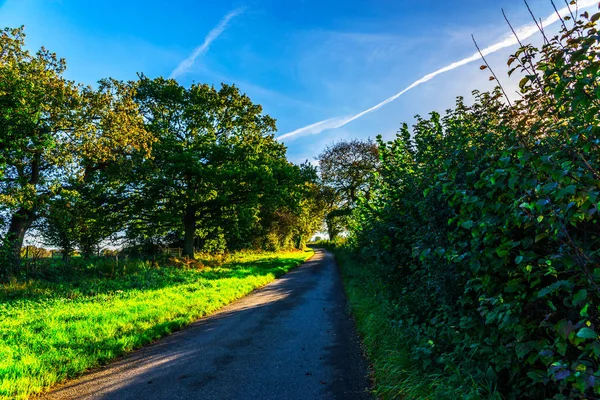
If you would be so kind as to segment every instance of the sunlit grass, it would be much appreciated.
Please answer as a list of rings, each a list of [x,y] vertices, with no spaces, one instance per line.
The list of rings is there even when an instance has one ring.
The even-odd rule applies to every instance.
[[[192,269],[142,267],[117,278],[84,278],[58,282],[34,281],[4,285],[0,290],[0,398],[25,398],[69,377],[75,377],[87,369],[103,364],[116,357],[157,339],[217,310],[227,304],[270,282],[312,256],[311,250],[306,252],[254,253],[238,254],[220,266]]]
[[[396,305],[385,295],[388,291],[383,281],[362,265],[354,254],[342,247],[338,247],[334,252],[341,271],[352,314],[355,318],[357,329],[362,339],[367,354],[372,365],[374,382],[374,390],[377,398],[386,399],[453,399],[464,398],[464,393],[452,389],[444,383],[443,377],[426,372],[411,356],[411,344],[414,338],[411,332],[395,323],[393,316]],[[325,247],[330,247],[324,242]]]

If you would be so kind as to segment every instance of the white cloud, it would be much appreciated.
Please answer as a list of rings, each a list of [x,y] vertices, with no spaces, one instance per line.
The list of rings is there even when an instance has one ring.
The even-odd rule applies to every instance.
[[[205,38],[203,43],[194,50],[191,55],[180,63],[174,71],[170,74],[170,78],[175,78],[187,72],[194,63],[197,57],[205,53],[209,48],[212,42],[220,36],[227,27],[230,20],[244,12],[246,8],[242,7],[234,10],[225,15],[225,16],[216,27],[211,30]]]
[[[398,98],[410,90],[420,85],[429,81],[435,77],[446,72],[451,71],[462,66],[481,59],[478,51],[471,56],[452,63],[431,73],[426,75],[414,82],[406,88],[372,107],[353,115],[326,119],[295,130],[279,136],[277,139],[282,140],[294,137],[298,135],[318,134],[326,130],[339,128],[351,122],[377,110]],[[518,44],[517,38],[511,34],[507,34],[503,39],[496,43],[481,50],[482,54],[485,56],[492,54],[502,49]],[[516,32],[520,40],[524,40],[529,38],[539,32],[535,23],[518,28]],[[548,27],[561,20],[555,12],[547,17],[542,22],[542,26]],[[598,0],[579,0],[578,5],[580,10],[594,6],[598,6]],[[569,11],[569,7],[565,7],[558,11],[560,15],[568,15]]]

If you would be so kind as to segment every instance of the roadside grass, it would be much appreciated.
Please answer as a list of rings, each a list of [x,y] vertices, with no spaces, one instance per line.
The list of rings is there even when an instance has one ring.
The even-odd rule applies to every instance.
[[[0,398],[23,399],[47,389],[52,385],[79,375],[89,368],[100,366],[117,357],[181,328],[199,318],[214,312],[229,303],[272,281],[306,260],[313,254],[312,250],[271,253],[240,253],[232,255],[219,266],[190,269],[171,267],[156,268],[149,262],[130,262],[126,272],[112,278],[78,275],[70,279],[66,277],[58,280],[31,280],[27,282],[14,282],[0,286]]]
[[[385,295],[389,292],[383,280],[375,275],[372,270],[364,267],[351,252],[342,246],[333,246],[326,242],[321,242],[318,247],[324,247],[333,252],[340,269],[351,311],[355,319],[358,332],[363,342],[364,348],[372,365],[374,382],[374,394],[380,399],[450,399],[465,398],[465,393],[451,389],[444,383],[445,377],[428,373],[411,358],[411,346],[414,340],[408,327],[398,325],[394,319],[394,311],[398,306]]]

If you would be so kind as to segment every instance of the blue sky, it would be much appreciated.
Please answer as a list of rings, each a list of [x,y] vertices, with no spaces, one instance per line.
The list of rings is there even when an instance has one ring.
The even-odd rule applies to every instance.
[[[474,34],[482,47],[494,44],[506,36],[508,29],[500,12],[503,7],[516,27],[532,22],[523,3],[518,0],[363,0],[330,1],[326,0],[155,1],[0,0],[0,26],[26,26],[29,46],[34,49],[43,45],[68,61],[67,77],[90,85],[102,78],[135,79],[138,71],[150,76],[168,76],[204,42],[209,34],[230,13],[235,13],[196,58],[191,66],[176,76],[181,83],[204,82],[218,85],[222,82],[235,83],[277,121],[279,133],[284,134],[325,119],[355,114],[376,104],[400,91],[419,78],[448,64],[472,55],[475,50],[470,35]],[[490,89],[489,73],[480,71],[477,61],[436,77],[377,110],[341,127],[307,135],[298,135],[285,139],[290,159],[296,162],[313,159],[326,145],[344,138],[373,138],[379,134],[391,139],[402,122],[412,123],[416,114],[424,115],[433,110],[442,111],[453,106],[456,96],[470,97],[472,89]],[[490,55],[489,60],[500,76],[505,77],[507,56],[515,50],[514,45]],[[529,0],[538,17],[545,17],[553,13],[549,0]],[[514,79],[501,78],[506,87],[514,90]]]

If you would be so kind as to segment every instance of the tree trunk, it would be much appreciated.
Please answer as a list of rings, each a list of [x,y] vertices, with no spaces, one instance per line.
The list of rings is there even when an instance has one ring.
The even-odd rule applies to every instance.
[[[298,249],[303,249],[304,246],[303,235],[299,235],[296,237],[295,244],[295,248]]]
[[[21,208],[13,215],[6,235],[6,241],[4,244],[5,255],[7,259],[6,272],[16,271],[20,268],[21,251],[23,244],[25,234],[35,219],[35,214],[32,210],[28,210]]]
[[[185,212],[183,220],[184,226],[184,242],[183,255],[194,259],[194,243],[196,228],[196,211],[195,207],[191,206],[187,206]]]
[[[326,219],[326,223],[328,232],[329,240],[332,241],[337,237],[338,231],[336,226],[335,225],[334,217],[329,217],[327,218]]]
[[[0,272],[10,273],[19,269],[21,258],[21,251],[25,235],[37,216],[35,210],[30,209],[20,208],[12,215],[10,224],[6,234],[4,243],[2,244],[3,256],[6,262],[3,268],[0,264]],[[38,184],[40,177],[40,167],[41,153],[36,153],[31,162],[31,171],[28,183],[34,186]]]
[[[82,255],[85,260],[89,259],[94,255],[95,251],[94,246],[89,244],[85,244],[82,248]]]

